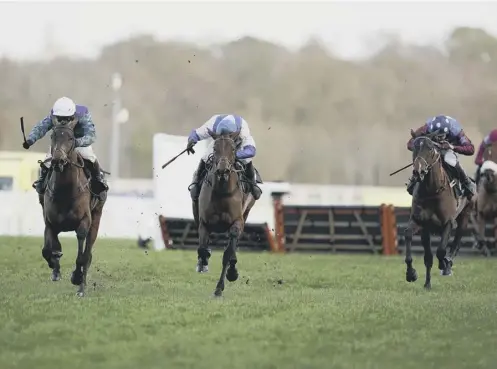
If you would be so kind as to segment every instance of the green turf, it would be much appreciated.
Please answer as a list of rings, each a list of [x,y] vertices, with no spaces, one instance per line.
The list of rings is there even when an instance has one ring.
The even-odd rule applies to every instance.
[[[237,369],[245,368],[428,369],[497,368],[497,258],[459,258],[453,276],[441,278],[435,269],[432,292],[423,291],[424,266],[421,257],[414,260],[421,279],[412,285],[404,282],[405,268],[401,257],[313,255],[274,255],[267,253],[239,253],[240,280],[227,284],[223,299],[213,299],[212,294],[219,273],[221,254],[214,252],[209,275],[198,275],[194,271],[196,253],[192,252],[170,251],[145,253],[137,248],[134,242],[97,240],[89,281],[90,287],[84,299],[76,297],[76,288],[70,284],[69,277],[75,257],[75,241],[64,238],[63,281],[49,282],[50,271],[41,257],[41,240],[22,238],[0,238],[0,369],[49,369],[63,368],[145,369],[154,368]]]

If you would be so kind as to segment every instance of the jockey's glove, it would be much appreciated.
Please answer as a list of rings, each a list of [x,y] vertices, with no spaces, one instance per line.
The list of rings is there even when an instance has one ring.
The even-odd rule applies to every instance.
[[[189,156],[189,154],[193,154],[196,152],[193,149],[193,148],[195,144],[195,142],[193,141],[188,141],[187,147],[186,149]]]
[[[22,145],[25,150],[26,148],[26,150],[30,148],[34,143],[32,140],[28,139],[22,144]]]
[[[442,143],[441,148],[445,150],[453,150],[454,148],[454,146],[450,144],[451,143],[445,141],[445,142]]]

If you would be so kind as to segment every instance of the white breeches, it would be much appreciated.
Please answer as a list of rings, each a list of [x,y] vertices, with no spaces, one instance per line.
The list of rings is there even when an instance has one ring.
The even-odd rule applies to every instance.
[[[451,150],[447,150],[444,156],[444,159],[445,163],[446,163],[452,167],[454,167],[456,166],[458,162],[458,158],[455,152]]]
[[[202,159],[206,163],[208,159],[211,154],[213,154],[214,144],[214,140],[212,140],[207,147],[206,151]],[[249,158],[245,159],[239,159],[240,162],[244,164],[246,164],[250,163],[253,159],[254,158]]]
[[[75,151],[79,153],[83,158],[84,159],[89,161],[93,163],[97,160],[97,158],[91,146],[92,145],[85,147],[79,147],[75,148]],[[46,156],[45,159],[46,160],[45,165],[48,169],[50,166],[52,157],[51,152],[51,148],[50,145]]]

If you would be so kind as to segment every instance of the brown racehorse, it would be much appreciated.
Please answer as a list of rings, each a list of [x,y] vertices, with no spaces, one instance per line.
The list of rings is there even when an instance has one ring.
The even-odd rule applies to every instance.
[[[477,245],[484,255],[489,256],[491,254],[487,246],[485,234],[486,223],[492,221],[497,225],[497,143],[495,143],[486,147],[483,156],[484,162],[480,168],[478,188],[478,195],[476,205],[476,215],[478,228],[475,234],[477,241]],[[494,150],[494,144],[496,147]]]
[[[207,271],[210,254],[208,244],[212,233],[229,233],[229,240],[224,252],[222,260],[222,271],[214,293],[215,296],[222,296],[225,286],[225,278],[232,282],[238,280],[238,272],[236,267],[237,261],[236,251],[239,239],[244,229],[245,222],[255,201],[249,190],[244,190],[244,183],[239,174],[244,172],[236,160],[237,140],[240,133],[235,133],[223,135],[217,135],[209,129],[209,133],[214,140],[213,154],[211,158],[211,164],[200,191],[199,202],[198,226],[199,238],[197,272],[203,272]]]
[[[442,153],[439,142],[446,136],[435,133],[418,137],[411,131],[413,138],[413,170],[417,183],[412,202],[411,214],[408,226],[405,232],[406,251],[405,262],[407,266],[406,275],[407,282],[413,282],[417,280],[417,273],[412,264],[412,236],[421,229],[421,239],[424,250],[424,262],[426,269],[426,278],[424,286],[427,290],[431,288],[431,270],[433,263],[433,256],[431,248],[431,234],[441,235],[441,241],[436,253],[439,263],[440,274],[446,276],[452,274],[451,268],[456,254],[460,246],[460,242],[468,223],[471,212],[474,207],[474,198],[470,201],[463,197],[461,188],[449,176],[443,165]],[[447,256],[447,248],[451,231],[456,226],[455,236]]]
[[[81,297],[84,296],[88,270],[92,260],[92,248],[97,237],[102,213],[106,198],[106,192],[101,193],[100,198],[92,193],[90,181],[85,173],[83,158],[75,150],[75,138],[73,129],[77,121],[73,121],[63,125],[55,125],[51,138],[51,150],[52,158],[44,195],[40,195],[40,200],[43,210],[45,226],[43,256],[52,270],[52,281],[60,281],[60,259],[62,255],[62,247],[58,237],[61,232],[75,231],[78,243],[78,252],[76,260],[76,265],[71,277],[71,283],[79,287],[77,294]]]

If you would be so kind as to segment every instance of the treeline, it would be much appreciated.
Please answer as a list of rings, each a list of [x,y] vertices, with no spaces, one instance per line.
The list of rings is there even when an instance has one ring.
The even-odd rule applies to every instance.
[[[20,115],[25,117],[28,128],[47,113],[57,96],[68,95],[91,109],[99,137],[95,148],[104,165],[108,166],[112,101],[111,74],[117,70],[123,75],[124,83],[121,92],[123,103],[130,113],[130,121],[122,127],[122,151],[121,175],[128,177],[152,177],[152,137],[155,131],[186,135],[192,128],[200,125],[213,114],[233,112],[244,116],[250,124],[258,145],[258,157],[255,162],[266,180],[284,180],[313,183],[396,185],[405,183],[407,173],[389,178],[388,173],[409,162],[411,154],[404,149],[411,128],[416,128],[432,115],[447,114],[459,119],[476,145],[494,125],[497,107],[497,40],[482,29],[458,28],[451,33],[443,50],[402,44],[393,40],[370,59],[358,61],[341,60],[315,40],[310,41],[295,53],[278,45],[249,37],[207,49],[188,43],[160,42],[149,36],[138,37],[107,46],[96,60],[59,58],[48,62],[19,63],[6,59],[0,60],[0,150],[22,150],[18,121]],[[46,151],[47,140],[32,149]],[[464,159],[468,171],[473,171],[472,160]]]

